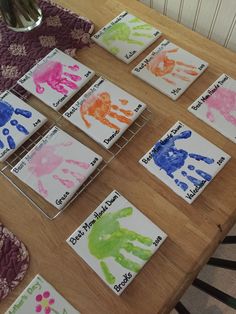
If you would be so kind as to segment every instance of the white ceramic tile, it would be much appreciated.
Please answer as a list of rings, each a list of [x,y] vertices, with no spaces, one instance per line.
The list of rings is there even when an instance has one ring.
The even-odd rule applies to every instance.
[[[84,222],[66,241],[75,251],[100,277],[116,294],[120,295],[131,282],[144,265],[158,249],[165,239],[168,236],[154,224],[140,211],[117,191],[113,191],[95,210]]]
[[[161,33],[159,30],[149,24],[148,24],[131,14],[127,12],[122,12],[122,13],[105,26],[95,34],[91,38],[99,45],[114,55],[118,58],[126,63],[130,63],[134,59],[149,46],[158,38],[160,37]]]
[[[64,117],[91,137],[106,148],[110,148],[118,139],[130,125],[143,111],[146,107],[146,105],[117,86],[109,81],[101,77],[64,113]]]
[[[78,189],[86,180],[96,168],[102,160],[100,156],[57,127],[53,127],[44,137],[11,171],[20,179],[43,197],[58,209],[62,209],[67,202],[71,199],[74,194]]]
[[[95,75],[95,72],[86,66],[56,48],[44,58],[21,78],[18,80],[18,84],[41,100],[43,102],[55,110],[58,110],[79,90]]]
[[[34,109],[8,90],[0,95],[0,160],[1,162],[5,160],[22,144],[35,132],[46,122],[47,118]]]
[[[229,160],[230,156],[187,126],[180,122],[177,122],[139,161],[144,167],[162,181],[187,202],[191,204]]]
[[[236,144],[236,81],[231,78],[226,74],[222,74],[196,101],[187,109],[199,118],[217,130]]]
[[[169,97],[175,100],[184,93],[184,92],[204,71],[207,68],[208,64],[204,61],[195,56],[172,43],[167,40],[163,40],[159,46],[158,46],[144,59],[132,70],[132,73]]]
[[[62,314],[79,314],[79,312],[66,300],[56,291],[54,287],[45,280],[41,275],[37,275],[19,296],[9,309],[4,314],[27,314],[40,313],[44,314],[46,313],[51,314],[55,313]]]

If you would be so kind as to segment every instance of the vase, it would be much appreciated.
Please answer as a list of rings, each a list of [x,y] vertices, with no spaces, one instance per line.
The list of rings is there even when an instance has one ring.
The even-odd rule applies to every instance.
[[[42,20],[42,12],[38,5],[38,2],[35,0],[0,0],[0,14],[3,20],[10,29],[14,31],[21,32],[26,32],[31,30],[40,25]]]

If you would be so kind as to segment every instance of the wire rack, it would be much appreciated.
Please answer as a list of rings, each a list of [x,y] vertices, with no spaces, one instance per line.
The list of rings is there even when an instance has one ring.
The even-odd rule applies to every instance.
[[[75,134],[72,134],[65,129],[64,123],[68,123],[64,118],[62,112],[58,112],[59,116],[53,122],[49,120],[24,143],[0,166],[0,174],[10,182],[23,196],[27,198],[30,203],[46,217],[50,220],[54,219],[64,212],[78,197],[95,179],[108,165],[126,146],[146,124],[151,119],[151,112],[149,109],[145,109],[141,114],[123,134],[112,146],[110,149],[105,149],[77,128],[76,129]],[[14,167],[48,132],[53,126],[57,126],[103,157],[103,161],[99,165],[94,171],[80,187],[67,204],[60,210],[50,204],[41,196],[10,172]],[[17,84],[10,90],[15,94],[30,105],[28,98],[19,94],[17,88]],[[77,99],[81,95],[76,94]],[[63,106],[63,112],[66,110]],[[88,87],[86,83],[86,90]],[[65,107],[69,107],[67,104]]]

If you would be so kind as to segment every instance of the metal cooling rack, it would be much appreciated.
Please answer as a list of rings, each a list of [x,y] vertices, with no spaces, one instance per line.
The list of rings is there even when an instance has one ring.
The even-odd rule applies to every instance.
[[[0,174],[8,180],[22,195],[28,199],[28,201],[46,217],[50,220],[54,219],[64,212],[76,199],[95,179],[107,166],[124,148],[146,124],[151,119],[151,111],[146,108],[143,112],[132,124],[110,149],[106,149],[96,143],[97,146],[104,151],[104,154],[99,153],[103,158],[102,162],[87,179],[70,200],[61,210],[59,210],[45,200],[20,180],[11,173],[12,168],[38,143],[53,126],[57,126],[63,129],[62,123],[64,119],[63,114],[59,112],[59,117],[54,123],[49,120],[37,131],[6,160],[0,168]],[[17,84],[10,89],[11,91],[27,103],[31,105],[26,97],[20,95],[16,88]],[[76,139],[83,143],[78,137]],[[94,143],[94,141],[90,138],[88,139]],[[98,79],[100,75],[96,75]],[[71,133],[65,131],[69,134]],[[92,148],[95,152],[94,148]]]

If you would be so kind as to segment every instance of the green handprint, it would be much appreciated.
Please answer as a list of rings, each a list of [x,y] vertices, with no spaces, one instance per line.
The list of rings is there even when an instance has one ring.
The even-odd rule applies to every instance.
[[[152,38],[152,35],[151,35],[144,33],[138,31],[143,30],[151,30],[152,26],[143,22],[137,18],[134,18],[130,20],[129,19],[128,23],[144,23],[136,26],[130,26],[123,22],[122,22],[115,24],[105,32],[102,38],[103,41],[106,45],[111,53],[116,54],[120,51],[118,47],[112,47],[112,43],[117,40],[131,44],[135,44],[141,46],[145,44],[141,41],[130,38],[133,37],[137,37]]]
[[[118,212],[104,214],[93,226],[88,238],[88,247],[91,254],[100,260],[100,265],[106,280],[109,284],[114,284],[116,279],[110,271],[107,265],[103,260],[109,257],[114,257],[115,261],[125,268],[137,273],[142,268],[140,264],[125,257],[121,252],[122,249],[136,256],[145,261],[151,257],[152,251],[148,249],[144,249],[134,245],[131,241],[137,241],[147,246],[151,246],[152,242],[153,242],[151,238],[143,236],[133,231],[121,227],[118,219],[124,218],[132,215],[133,211],[132,207],[128,207],[117,211]]]

